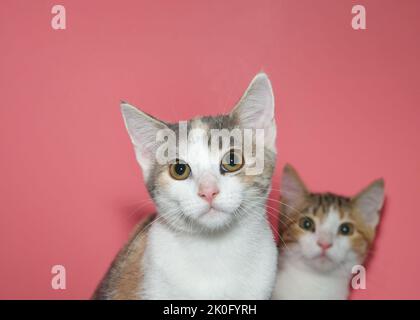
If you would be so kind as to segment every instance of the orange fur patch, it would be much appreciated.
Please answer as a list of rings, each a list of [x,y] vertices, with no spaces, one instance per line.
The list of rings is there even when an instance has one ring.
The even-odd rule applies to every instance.
[[[96,299],[101,300],[105,299],[120,300],[128,300],[141,299],[141,292],[144,275],[142,261],[147,242],[149,228],[152,222],[155,218],[154,214],[139,223],[127,244],[120,251],[93,295],[91,299]]]

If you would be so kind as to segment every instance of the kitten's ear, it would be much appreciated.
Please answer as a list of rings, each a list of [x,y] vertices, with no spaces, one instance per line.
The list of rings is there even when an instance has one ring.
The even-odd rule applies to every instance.
[[[240,100],[231,113],[231,116],[235,118],[238,122],[240,127],[244,129],[248,128],[253,129],[265,129],[265,146],[275,152],[276,126],[274,116],[274,97],[270,80],[265,73],[259,73],[254,78]]]
[[[158,144],[156,143],[157,131],[168,128],[164,122],[158,120],[127,103],[123,102],[121,104],[121,110],[128,133],[134,146],[136,157],[142,169],[145,180],[148,179],[152,165],[156,162],[156,151]]]
[[[352,199],[353,205],[362,216],[366,224],[373,228],[377,226],[380,216],[380,211],[382,208],[384,201],[384,183],[383,179],[379,179],[371,183],[368,187],[367,187],[359,193]]]
[[[282,202],[286,203],[285,211],[296,210],[304,203],[306,199],[309,194],[308,190],[304,183],[294,168],[290,165],[286,164],[285,168],[284,166],[281,182],[281,194]]]

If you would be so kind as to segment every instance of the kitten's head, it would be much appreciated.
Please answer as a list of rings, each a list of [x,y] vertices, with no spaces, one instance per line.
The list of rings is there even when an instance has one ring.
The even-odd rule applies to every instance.
[[[374,238],[376,227],[380,219],[380,212],[384,199],[384,183],[382,179],[376,180],[354,197],[345,197],[329,193],[313,193],[309,191],[294,169],[290,165],[286,165],[283,172],[281,187],[282,191],[282,205],[280,223],[280,233],[288,249],[284,249],[292,258],[304,260],[305,264],[310,266],[321,272],[331,271],[342,267],[346,270],[356,264],[362,263]]]
[[[255,214],[257,206],[264,206],[267,194],[269,190],[275,162],[275,145],[276,131],[274,117],[274,99],[270,82],[267,76],[262,73],[255,77],[238,103],[228,115],[198,117],[183,123],[170,124],[154,118],[126,103],[121,103],[122,111],[126,126],[135,150],[137,159],[142,169],[148,190],[155,203],[162,220],[178,230],[189,231],[214,231],[223,229],[233,224],[243,216]],[[234,132],[238,140],[229,136],[226,144],[214,134],[216,128],[223,134]],[[262,149],[258,150],[257,132],[262,130],[264,143]],[[252,168],[256,168],[256,162],[263,165],[258,174],[252,174]],[[253,148],[253,153],[247,153],[244,148],[248,147],[246,140]],[[245,132],[253,131],[253,138],[247,140]],[[167,146],[168,150],[161,148]],[[167,136],[162,139],[162,134]]]

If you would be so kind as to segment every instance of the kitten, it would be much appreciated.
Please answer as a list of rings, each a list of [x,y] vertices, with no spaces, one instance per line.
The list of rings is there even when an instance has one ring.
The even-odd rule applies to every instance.
[[[384,183],[382,179],[376,180],[354,197],[349,198],[329,193],[310,193],[296,172],[289,164],[284,169],[281,183],[282,197],[281,213],[279,229],[282,239],[279,244],[282,248],[279,257],[279,268],[275,287],[272,299],[347,299],[349,294],[349,285],[352,275],[352,266],[363,264],[375,235],[375,230],[380,218],[380,212],[384,199]]]
[[[277,249],[266,215],[265,207],[275,163],[275,146],[276,130],[274,116],[274,100],[270,80],[262,73],[256,76],[234,109],[228,115],[199,117],[187,122],[188,135],[188,148],[182,159],[180,155],[180,142],[175,143],[177,158],[162,164],[156,162],[157,142],[156,138],[159,130],[171,129],[177,137],[181,136],[179,124],[170,124],[154,118],[125,103],[121,105],[124,119],[129,134],[149,192],[157,208],[157,217],[153,222],[145,221],[140,223],[134,235],[123,250],[119,253],[94,295],[95,299],[270,299],[274,284],[277,267]],[[261,153],[252,158],[240,150],[241,145],[234,149],[229,145],[218,144],[216,153],[208,148],[210,141],[206,137],[212,129],[235,129],[264,129],[264,145]],[[255,176],[245,173],[258,160],[263,159],[263,171]]]

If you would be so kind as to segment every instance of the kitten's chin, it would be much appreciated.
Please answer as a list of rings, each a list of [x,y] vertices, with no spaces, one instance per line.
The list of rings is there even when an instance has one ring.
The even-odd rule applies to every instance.
[[[327,255],[317,255],[317,256],[310,259],[309,264],[315,269],[320,272],[330,272],[340,267],[341,263],[341,262],[336,261],[331,257]]]
[[[211,230],[216,230],[223,229],[227,227],[231,224],[233,220],[233,216],[231,213],[227,213],[221,210],[216,209],[211,207],[208,211],[200,215],[197,220],[199,224]]]

